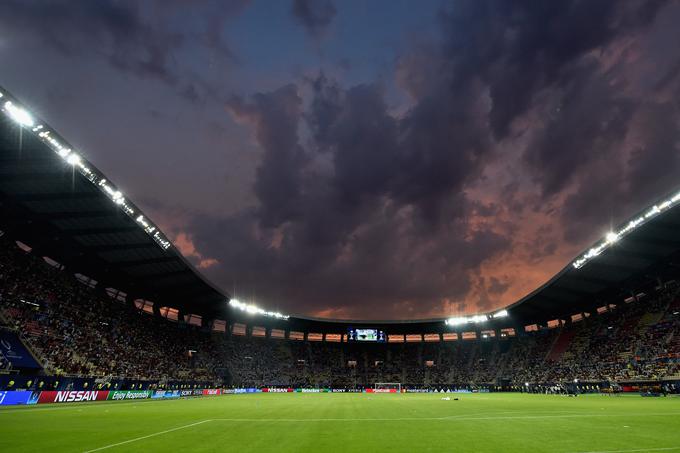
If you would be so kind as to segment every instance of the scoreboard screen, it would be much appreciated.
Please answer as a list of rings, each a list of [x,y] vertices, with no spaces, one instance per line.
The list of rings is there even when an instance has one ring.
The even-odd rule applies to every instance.
[[[348,328],[348,340],[351,341],[374,342],[386,342],[386,336],[384,332],[380,330],[374,329],[362,329]]]

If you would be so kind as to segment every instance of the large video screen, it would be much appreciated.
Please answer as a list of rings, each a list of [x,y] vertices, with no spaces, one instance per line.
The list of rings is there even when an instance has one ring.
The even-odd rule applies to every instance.
[[[348,340],[351,341],[376,342],[386,342],[386,337],[385,332],[380,330],[374,329],[362,329],[348,328]]]

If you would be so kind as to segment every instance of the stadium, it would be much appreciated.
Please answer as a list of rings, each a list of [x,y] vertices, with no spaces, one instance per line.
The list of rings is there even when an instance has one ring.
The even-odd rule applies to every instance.
[[[680,451],[680,50],[680,2],[669,0],[368,0],[2,0],[0,12],[0,452],[481,452],[619,453]]]
[[[274,312],[236,300],[203,277],[171,243],[162,231],[124,194],[53,129],[5,89],[0,89],[2,157],[0,163],[2,285],[0,289],[2,434],[0,444],[5,451],[121,451],[180,450],[212,451],[228,444],[230,450],[283,451],[379,449],[410,451],[660,451],[679,449],[680,441],[680,290],[676,264],[680,255],[680,193],[668,195],[610,232],[535,291],[500,311],[445,319],[382,321],[317,319]]]

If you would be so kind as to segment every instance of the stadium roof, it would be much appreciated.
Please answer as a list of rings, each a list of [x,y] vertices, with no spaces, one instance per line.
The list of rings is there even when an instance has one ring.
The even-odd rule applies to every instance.
[[[487,327],[511,327],[560,319],[638,294],[651,284],[671,278],[680,262],[680,194],[671,195],[609,233],[542,286],[507,308],[508,316],[483,315],[451,319],[447,326],[442,319],[403,321],[355,321],[289,317],[234,302],[228,312],[225,305],[230,296],[212,284],[186,260],[154,223],[98,170],[45,123],[36,118],[4,89],[0,88],[0,187],[0,229],[9,232],[12,237],[28,244],[41,254],[57,260],[75,273],[81,273],[135,297],[146,299],[190,313],[292,330],[319,332],[342,332],[349,326],[365,325],[384,329],[391,333],[412,333],[474,330]]]
[[[0,106],[5,114],[0,115],[0,228],[38,251],[41,255],[51,257],[70,269],[134,296],[185,310],[190,313],[221,314],[229,297],[204,278],[182,255],[156,226],[99,171],[53,130],[23,109],[17,100],[0,87]]]

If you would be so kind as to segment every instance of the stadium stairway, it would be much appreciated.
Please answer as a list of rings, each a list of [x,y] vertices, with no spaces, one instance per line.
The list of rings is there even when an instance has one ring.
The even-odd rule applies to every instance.
[[[638,326],[639,332],[643,333],[651,326],[659,322],[664,316],[665,310],[661,310],[663,311],[645,313],[640,319]]]
[[[570,344],[576,333],[572,328],[567,330],[563,329],[562,330],[553,344],[551,349],[546,359],[551,362],[558,362],[561,358],[565,351],[569,348]]]

